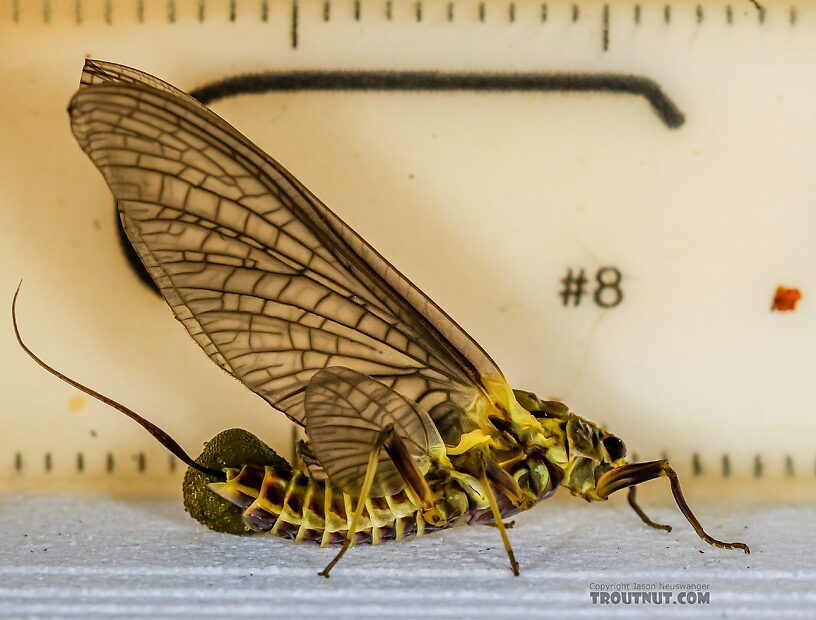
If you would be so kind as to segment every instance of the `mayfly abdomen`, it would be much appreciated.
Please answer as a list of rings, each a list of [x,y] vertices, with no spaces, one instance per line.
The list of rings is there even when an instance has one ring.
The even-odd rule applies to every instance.
[[[345,540],[357,499],[339,490],[326,479],[316,479],[301,471],[284,466],[248,466],[226,469],[226,481],[208,484],[209,489],[241,510],[244,524],[251,531],[271,534],[298,542],[314,542],[323,545],[341,543]],[[429,480],[437,512],[444,517],[439,525],[426,522],[416,501],[404,489],[386,497],[368,497],[355,534],[355,544],[397,540],[459,525],[470,525],[493,522],[493,516],[477,480],[469,476],[457,476]],[[548,474],[544,484],[532,485],[533,473],[544,461],[538,458],[514,464],[507,472],[519,481],[533,501],[543,500],[555,491],[557,478]],[[506,518],[520,511],[504,493],[497,495],[501,515]]]
[[[335,488],[326,480],[317,480],[300,471],[274,467],[245,466],[240,469],[227,469],[227,481],[208,485],[213,491],[231,503],[243,509],[243,522],[252,531],[268,533],[298,542],[316,542],[324,545],[344,542],[347,532],[354,499]],[[356,543],[378,543],[385,540],[398,539],[435,528],[425,523],[416,505],[403,490],[388,497],[368,498],[355,539]]]

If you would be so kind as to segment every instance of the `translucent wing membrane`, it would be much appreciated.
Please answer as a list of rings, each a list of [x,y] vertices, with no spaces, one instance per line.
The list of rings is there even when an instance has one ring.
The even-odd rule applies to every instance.
[[[427,471],[430,465],[429,452],[445,448],[442,440],[429,417],[414,404],[378,381],[346,368],[332,367],[320,371],[314,375],[306,390],[306,428],[314,453],[333,483],[351,495],[358,496],[362,485],[370,455],[382,430],[389,424],[393,424],[395,433],[405,444],[409,453],[423,474]],[[382,449],[370,495],[374,497],[389,495],[401,490],[404,485],[402,477],[383,449]]]
[[[197,103],[202,109],[207,110],[207,108],[185,93],[164,81],[141,71],[122,65],[101,61],[86,59],[80,82],[82,87],[102,84],[121,83],[142,84],[184,99]]]
[[[200,346],[218,364],[295,421],[304,424],[304,389],[316,372],[330,366],[344,366],[376,379],[427,410],[448,402],[464,408],[479,394],[481,376],[501,376],[491,359],[460,327],[276,162],[210,110],[168,84],[130,68],[88,60],[80,88],[69,107],[74,135],[108,182],[115,197],[126,233],[174,312]]]

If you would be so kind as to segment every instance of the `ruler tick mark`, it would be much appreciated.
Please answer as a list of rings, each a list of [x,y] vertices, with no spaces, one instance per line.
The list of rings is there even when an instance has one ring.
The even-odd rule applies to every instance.
[[[168,23],[172,24],[176,22],[176,4],[175,0],[168,0],[167,15]]]
[[[268,0],[261,0],[260,13],[261,21],[265,23],[268,22],[269,13],[269,9]]]
[[[104,9],[104,20],[107,25],[112,25],[112,0],[105,0]]]
[[[360,21],[361,13],[361,7],[360,0],[355,0],[353,5],[354,17],[355,21]]]
[[[75,24],[82,24],[82,0],[75,0],[74,7]]]
[[[758,21],[761,25],[765,23],[766,9],[762,6],[758,6],[758,11],[757,15]]]
[[[298,23],[299,11],[298,0],[293,0],[292,4],[291,13],[291,47],[296,50],[298,46]]]
[[[731,466],[729,457],[726,453],[722,458],[722,477],[726,478],[730,477],[731,473]]]
[[[108,452],[106,455],[106,471],[111,474],[114,470],[115,464],[114,457],[112,453]]]
[[[330,20],[331,13],[331,9],[329,0],[324,0],[323,5],[323,18],[324,22],[329,22]]]
[[[696,7],[695,11],[696,15],[696,20],[698,24],[702,23],[704,19],[704,13],[703,6],[699,3]]]
[[[415,4],[415,16],[417,23],[422,22],[423,16],[423,5],[421,1],[417,1]],[[390,5],[390,0],[389,3]]]
[[[542,3],[541,6],[541,22],[544,23],[547,21],[548,15],[548,7],[547,3]]]
[[[206,17],[206,0],[198,0],[198,20],[201,24],[205,21]]]
[[[454,18],[454,3],[450,1],[447,5],[447,21],[449,22],[453,22]]]
[[[229,7],[229,18],[230,22],[235,22],[237,18],[237,4],[236,0],[230,0]]]
[[[578,4],[572,4],[571,11],[571,19],[573,23],[577,22],[579,20],[580,16],[580,10]]]
[[[76,468],[77,472],[83,472],[85,467],[84,466],[84,454],[80,451],[77,455],[76,464]]]
[[[479,21],[483,23],[485,22],[486,9],[485,4],[484,2],[480,2],[478,6],[478,11]]]
[[[789,455],[785,455],[785,475],[788,477],[795,477],[794,463],[792,457]]]
[[[510,23],[511,23],[515,22],[516,18],[516,9],[515,4],[516,3],[512,2],[509,4],[508,11],[508,18]]]
[[[695,452],[692,457],[692,472],[695,477],[700,476],[703,472],[703,471],[700,459],[699,454]]]
[[[639,25],[641,22],[641,8],[640,4],[636,4],[634,8],[634,12],[633,16],[635,25]]]
[[[665,4],[663,14],[664,12],[664,23],[668,25],[671,21],[671,5],[666,5]]]
[[[19,473],[22,471],[23,467],[23,460],[22,453],[18,452],[15,454],[14,465],[15,471]]]
[[[52,470],[53,464],[52,460],[52,456],[50,452],[45,453],[44,464],[44,468],[46,472],[50,472]]]
[[[20,11],[19,0],[13,0],[12,5],[12,21],[15,23],[19,23]]]
[[[791,25],[795,25],[797,20],[797,11],[795,6],[791,6],[789,12],[789,22]]]
[[[754,459],[754,469],[753,473],[755,478],[761,478],[764,472],[764,466],[762,461],[760,455],[756,455]]]
[[[603,22],[602,37],[602,47],[603,51],[608,51],[609,47],[610,37],[609,28],[610,30],[610,8],[608,3],[603,5],[602,18]]]
[[[50,12],[51,14],[50,5],[50,0],[43,0],[43,11],[42,15],[44,24],[50,24]]]
[[[136,6],[136,17],[139,24],[144,24],[144,0],[138,0]]]
[[[726,20],[727,24],[731,25],[733,22],[733,10],[731,5],[730,4],[726,6]]]

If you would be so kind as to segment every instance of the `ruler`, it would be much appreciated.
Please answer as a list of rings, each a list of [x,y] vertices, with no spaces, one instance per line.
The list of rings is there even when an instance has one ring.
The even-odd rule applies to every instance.
[[[291,455],[291,429],[286,419],[217,369],[195,346],[161,301],[140,281],[120,248],[110,192],[73,140],[65,110],[86,55],[138,67],[198,96],[284,165],[461,323],[492,354],[514,386],[568,402],[582,416],[608,425],[641,459],[666,455],[679,467],[729,493],[766,484],[812,489],[816,480],[816,396],[812,376],[816,366],[816,255],[812,239],[816,201],[816,96],[809,79],[816,53],[816,7],[804,2],[517,2],[342,0],[1,1],[0,6],[0,70],[5,95],[0,98],[0,206],[4,211],[0,279],[8,301],[21,277],[20,325],[31,347],[56,367],[133,408],[164,428],[192,453],[223,428],[241,426],[258,434],[285,457]],[[9,489],[114,489],[165,493],[176,488],[182,468],[134,424],[40,371],[16,347],[9,323],[0,333],[5,381],[0,476]]]

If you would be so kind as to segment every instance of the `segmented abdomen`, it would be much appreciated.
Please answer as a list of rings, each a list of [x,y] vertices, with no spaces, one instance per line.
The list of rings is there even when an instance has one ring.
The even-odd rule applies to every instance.
[[[347,534],[349,522],[356,503],[350,496],[334,488],[328,480],[316,480],[299,471],[280,470],[272,467],[245,466],[241,469],[227,470],[227,482],[211,484],[210,488],[225,499],[242,508],[244,521],[251,530],[269,533],[297,541],[318,542],[322,545],[342,542]],[[363,511],[355,538],[356,543],[378,543],[383,540],[398,539],[435,528],[425,523],[417,507],[403,490],[393,496],[378,498],[369,498]]]
[[[357,500],[337,489],[327,480],[315,479],[300,471],[286,468],[245,466],[240,469],[227,469],[227,481],[208,485],[212,490],[225,499],[243,509],[243,519],[249,529],[299,541],[318,542],[322,545],[342,542],[345,538]],[[355,535],[355,543],[377,543],[455,526],[492,522],[493,516],[482,483],[475,477],[451,470],[440,476],[433,474],[426,475],[432,492],[434,508],[444,524],[435,526],[426,523],[417,502],[404,490],[388,497],[368,498]],[[561,470],[548,462],[542,454],[507,460],[501,467],[517,485],[516,489],[528,499],[528,507],[554,493],[561,478]],[[519,511],[507,495],[492,485],[501,516],[507,517]]]

